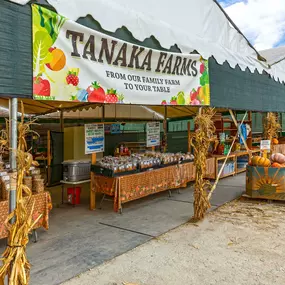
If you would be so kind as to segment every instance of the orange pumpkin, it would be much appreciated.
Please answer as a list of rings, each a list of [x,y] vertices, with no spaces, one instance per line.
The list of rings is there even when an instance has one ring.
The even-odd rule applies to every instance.
[[[274,162],[271,167],[276,168],[280,168],[284,167],[284,166],[276,162]]]
[[[252,165],[254,166],[258,166],[269,167],[271,164],[270,160],[266,158],[258,156],[253,156],[251,160]]]
[[[279,143],[278,139],[274,138],[272,140],[273,145],[277,145]]]
[[[260,157],[258,156],[253,156],[251,159],[251,165],[253,165],[253,166],[257,165],[257,163]]]

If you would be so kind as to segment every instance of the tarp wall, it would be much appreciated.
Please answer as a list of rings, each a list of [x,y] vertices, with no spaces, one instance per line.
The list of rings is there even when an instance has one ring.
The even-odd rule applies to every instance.
[[[238,67],[234,69],[231,68],[227,62],[220,66],[212,57],[209,61],[209,66],[211,101],[211,106],[218,106],[222,108],[227,108],[231,109],[259,111],[267,112],[271,111],[278,112],[284,112],[285,108],[285,86],[269,77],[269,75],[265,74],[260,75],[258,72],[252,73],[249,70],[243,71]]]
[[[0,3],[0,96],[14,96],[32,98],[32,38],[31,9],[29,5],[21,6],[7,1],[1,0]]]

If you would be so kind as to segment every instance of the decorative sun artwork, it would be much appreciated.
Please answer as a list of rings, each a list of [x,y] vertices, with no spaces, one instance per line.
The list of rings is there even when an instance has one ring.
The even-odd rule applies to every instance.
[[[285,200],[285,168],[258,167],[248,166],[246,176],[246,193],[253,198],[261,198],[277,200]]]

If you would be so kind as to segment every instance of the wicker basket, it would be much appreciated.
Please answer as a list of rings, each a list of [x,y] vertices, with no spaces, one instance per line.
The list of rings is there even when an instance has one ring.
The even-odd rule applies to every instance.
[[[30,172],[32,176],[37,175],[39,175],[41,173],[40,169],[37,168],[30,171]]]
[[[0,196],[1,194],[1,200],[8,200],[9,196],[10,186],[10,176],[8,175],[3,175],[5,176],[1,176],[0,182],[1,186],[1,191]]]
[[[37,180],[42,178],[43,177],[39,174],[34,175],[32,176],[33,180]]]
[[[45,187],[44,183],[44,179],[33,179],[33,192],[37,193],[41,193],[44,192]]]
[[[32,192],[33,185],[33,181],[31,176],[27,176],[25,177],[24,177],[23,181],[24,185],[26,185]]]

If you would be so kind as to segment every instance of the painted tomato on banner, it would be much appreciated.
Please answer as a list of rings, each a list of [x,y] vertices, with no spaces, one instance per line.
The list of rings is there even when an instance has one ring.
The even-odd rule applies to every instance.
[[[33,99],[46,100],[86,102],[118,104],[165,105],[210,105],[210,89],[208,61],[195,54],[181,54],[151,49],[129,43],[91,29],[70,20],[54,12],[33,3],[32,7],[33,23]]]

